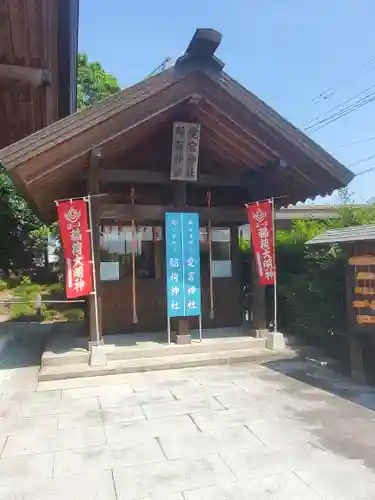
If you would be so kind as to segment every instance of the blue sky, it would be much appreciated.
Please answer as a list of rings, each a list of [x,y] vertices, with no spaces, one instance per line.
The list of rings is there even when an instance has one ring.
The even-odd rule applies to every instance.
[[[88,54],[90,60],[100,60],[105,70],[116,76],[122,86],[129,86],[144,78],[167,57],[176,57],[183,53],[196,27],[207,27],[216,29],[224,35],[217,55],[225,62],[225,69],[233,77],[302,130],[312,119],[325,113],[330,109],[373,85],[375,90],[375,4],[374,0],[233,0],[229,2],[209,0],[192,0],[180,3],[167,0],[137,2],[122,0],[80,0],[80,32],[79,49]],[[350,143],[375,137],[375,101],[310,135],[311,137],[356,173],[375,165],[375,139],[355,144]],[[375,171],[355,178],[349,187],[357,202],[363,202],[375,196]],[[373,154],[374,159],[351,166],[354,163]],[[314,100],[315,97],[328,89],[327,98]]]

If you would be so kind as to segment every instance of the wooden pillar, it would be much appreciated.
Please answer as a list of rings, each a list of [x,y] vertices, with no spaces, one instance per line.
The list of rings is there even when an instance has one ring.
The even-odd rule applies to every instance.
[[[236,309],[236,315],[238,311],[238,323],[240,326],[243,322],[243,317],[244,313],[243,308],[242,290],[241,271],[241,257],[239,245],[239,233],[238,226],[234,224],[229,225],[230,231],[230,255],[232,274],[232,280],[236,282],[236,297],[233,297]]]
[[[179,206],[183,207],[187,206],[187,196],[186,183],[182,181],[173,181],[172,184],[172,201],[174,206]],[[185,317],[177,318],[176,344],[191,344],[191,336],[189,330],[189,319]]]
[[[265,337],[268,333],[266,313],[266,288],[264,285],[260,285],[256,267],[254,252],[251,257],[251,289],[252,293],[251,304],[251,309],[252,317],[251,326],[252,334],[256,337]]]
[[[99,329],[100,338],[102,338],[102,292],[100,276],[100,197],[96,196],[91,197],[92,224],[93,238],[93,246],[95,262],[96,278],[96,285],[98,305]],[[98,148],[94,148],[90,153],[89,171],[88,180],[88,192],[90,195],[95,195],[99,194],[99,179],[98,170],[100,161],[102,157],[102,151]],[[95,299],[94,295],[89,295],[89,327],[90,341],[95,341],[96,337],[95,304]]]

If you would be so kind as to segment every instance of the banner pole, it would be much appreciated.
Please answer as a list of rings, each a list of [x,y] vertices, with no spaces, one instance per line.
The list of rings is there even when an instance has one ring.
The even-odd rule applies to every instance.
[[[96,345],[99,346],[100,344],[99,321],[98,303],[97,292],[96,272],[95,259],[94,245],[93,228],[93,223],[91,201],[91,197],[89,194],[87,197],[89,217],[90,231],[91,256],[92,266],[93,289],[94,301],[95,322],[96,338]]]
[[[133,321],[132,319],[133,324],[137,324],[138,322],[136,302],[136,276],[135,271],[136,273],[135,252],[135,221],[136,220],[132,219],[132,288],[133,310]],[[135,203],[135,190],[133,185],[131,188],[131,203],[133,207]]]
[[[277,333],[277,285],[276,262],[276,257],[275,234],[275,216],[274,203],[274,199],[272,196],[271,200],[272,216],[272,223],[273,245],[273,257],[274,279],[274,332]]]
[[[200,313],[199,318],[199,337],[201,343],[202,341],[202,316]]]
[[[170,344],[171,340],[171,329],[170,318],[168,314],[167,319],[167,327],[168,341],[168,345]]]
[[[210,298],[210,319],[214,319],[214,299],[213,284],[212,261],[212,228],[211,219],[209,216],[208,227],[208,233],[209,255],[209,276]],[[211,192],[209,189],[207,192],[207,197],[209,213],[211,209]]]

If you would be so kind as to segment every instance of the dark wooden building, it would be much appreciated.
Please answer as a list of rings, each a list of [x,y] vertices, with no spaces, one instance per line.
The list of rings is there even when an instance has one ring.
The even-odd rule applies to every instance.
[[[214,30],[197,30],[186,51],[177,61],[175,66],[120,92],[111,98],[66,118],[25,139],[2,150],[0,160],[22,191],[46,221],[56,219],[55,199],[84,196],[88,193],[104,195],[93,200],[95,248],[98,276],[98,290],[101,306],[101,328],[103,333],[160,330],[166,329],[166,303],[164,265],[164,214],[168,211],[199,212],[201,228],[201,266],[204,327],[241,325],[242,314],[238,242],[238,227],[247,222],[246,203],[271,197],[280,197],[284,206],[319,195],[325,195],[347,184],[353,177],[352,173],[258,98],[235,81],[224,70],[224,64],[214,55],[222,36]],[[171,180],[171,158],[173,130],[175,122],[194,123],[200,128],[200,135],[197,179],[190,182]],[[252,328],[259,333],[265,329],[265,290],[254,282],[252,310]],[[136,223],[136,301],[138,322],[134,323],[131,242],[131,220]],[[213,289],[215,316],[210,318],[209,270],[207,228],[209,220],[212,225]],[[182,332],[188,325],[180,320],[175,327]],[[191,320],[189,327],[195,326],[195,320]]]
[[[364,354],[371,352],[371,364],[373,364],[373,356],[375,352],[374,336],[375,332],[375,225],[363,225],[337,229],[328,230],[312,239],[306,244],[320,246],[339,245],[344,249],[345,257],[345,292],[346,324],[346,332],[349,342],[349,356],[351,376],[359,382],[366,382]],[[373,379],[374,371],[372,367],[371,373]]]
[[[0,0],[0,149],[43,128],[75,111],[76,101],[76,59],[78,39],[78,0]]]

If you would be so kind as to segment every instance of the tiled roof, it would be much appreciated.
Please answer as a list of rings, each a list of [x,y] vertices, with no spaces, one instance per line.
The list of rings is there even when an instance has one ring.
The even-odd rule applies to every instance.
[[[326,245],[336,243],[349,243],[359,241],[364,241],[375,240],[375,225],[363,225],[359,226],[355,226],[344,228],[336,229],[332,229],[328,230],[321,234],[315,237],[311,240],[306,243],[308,245]]]

